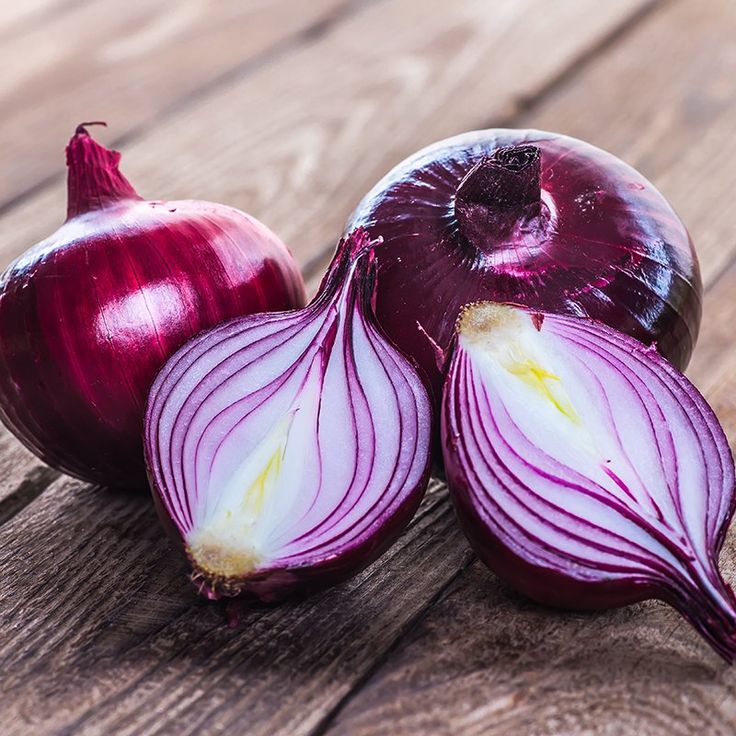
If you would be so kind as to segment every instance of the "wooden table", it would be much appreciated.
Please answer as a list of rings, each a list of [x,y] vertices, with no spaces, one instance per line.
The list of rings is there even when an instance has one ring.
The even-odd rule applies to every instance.
[[[608,149],[642,170],[663,190],[688,225],[699,250],[706,290],[702,335],[689,371],[736,441],[736,2],[732,0],[453,0],[182,0],[164,4],[143,0],[29,0],[0,6],[0,259],[3,264],[56,228],[64,214],[63,145],[78,121],[105,118],[111,127],[94,135],[123,150],[125,171],[144,196],[215,199],[245,209],[271,225],[290,245],[314,285],[350,210],[369,186],[393,164],[428,142],[465,130],[493,126],[531,126],[567,132]],[[474,559],[456,525],[442,484],[435,482],[410,529],[386,556],[350,583],[299,603],[245,609],[239,628],[228,628],[222,606],[197,599],[181,562],[162,535],[148,498],[117,494],[70,479],[43,466],[4,431],[0,441],[0,731],[5,736],[43,734],[519,734],[724,734],[736,734],[736,668],[726,667],[672,610],[656,602],[592,615],[553,613],[516,596]],[[727,578],[736,578],[733,534],[722,561]]]

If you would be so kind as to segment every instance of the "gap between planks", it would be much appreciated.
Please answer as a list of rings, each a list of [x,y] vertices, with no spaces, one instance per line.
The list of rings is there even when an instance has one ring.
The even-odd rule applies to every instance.
[[[512,127],[524,116],[533,113],[534,109],[540,106],[556,91],[568,84],[574,82],[574,78],[597,59],[604,54],[655,11],[664,8],[660,0],[648,0],[648,2],[636,10],[618,25],[614,27],[596,43],[587,48],[583,48],[577,57],[572,60],[570,64],[562,69],[537,90],[527,95],[521,95],[512,102],[508,113],[487,120],[477,126],[478,129]],[[310,294],[314,292],[329,261],[336,244],[332,242],[325,245],[314,255],[307,260],[301,269]],[[671,3],[680,2],[684,0],[667,0]]]
[[[28,473],[15,490],[0,500],[0,527],[11,519],[36,499],[60,476],[60,472],[44,465],[37,465]]]
[[[348,704],[356,693],[390,660],[392,655],[422,622],[434,605],[443,599],[446,593],[461,577],[477,559],[472,550],[468,550],[466,557],[461,561],[455,573],[448,578],[425,603],[423,607],[412,618],[408,619],[387,648],[366,670],[361,677],[357,679],[350,689],[325,715],[309,734],[309,736],[325,736],[338,716]]]

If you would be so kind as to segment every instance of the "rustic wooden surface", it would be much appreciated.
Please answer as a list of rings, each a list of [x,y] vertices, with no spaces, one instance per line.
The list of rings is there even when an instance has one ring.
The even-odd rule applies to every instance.
[[[662,189],[686,221],[698,246],[707,290],[702,334],[689,374],[710,400],[736,443],[736,230],[732,225],[736,170],[736,5],[732,0],[614,0],[457,0],[257,0],[225,2],[190,0],[160,6],[140,0],[32,0],[0,6],[0,105],[0,259],[3,264],[56,227],[64,213],[63,144],[78,120],[108,119],[102,139],[123,149],[125,170],[144,196],[197,197],[228,202],[261,217],[289,242],[313,285],[349,211],[378,176],[409,152],[444,135],[492,125],[531,126],[560,130],[602,145],[638,167]],[[519,598],[474,559],[455,524],[442,483],[435,482],[410,529],[387,555],[352,582],[305,601],[242,609],[238,628],[228,628],[225,607],[197,600],[186,580],[182,563],[162,537],[148,500],[86,485],[50,471],[2,431],[0,438],[0,734],[40,734],[724,734],[736,733],[736,669],[725,667],[672,611],[656,602],[592,615],[554,613]],[[736,576],[736,537],[731,536],[722,563],[731,580]]]

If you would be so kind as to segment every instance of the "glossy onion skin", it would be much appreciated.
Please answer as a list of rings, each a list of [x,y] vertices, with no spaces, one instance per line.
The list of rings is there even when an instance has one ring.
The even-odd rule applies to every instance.
[[[300,306],[304,300],[303,281],[287,249],[275,235],[253,218],[228,206],[198,201],[142,201],[117,171],[118,154],[105,150],[79,130],[69,147],[83,147],[84,155],[99,155],[92,165],[99,168],[81,183],[70,168],[70,218],[56,233],[21,256],[5,272],[0,283],[0,406],[2,421],[26,446],[48,464],[80,479],[113,486],[147,487],[141,437],[146,394],[162,363],[191,336],[224,320],[251,312]],[[95,192],[109,186],[108,196],[95,200]],[[118,177],[111,183],[101,175],[99,171]]]
[[[668,203],[647,179],[615,156],[575,138],[534,130],[492,129],[464,134],[429,146],[395,166],[362,200],[346,225],[346,231],[362,226],[385,243],[379,251],[378,320],[392,340],[420,364],[431,381],[436,402],[441,394],[442,349],[446,351],[460,307],[472,301],[487,300],[515,303],[544,311],[595,318],[647,344],[655,344],[659,352],[680,368],[686,367],[697,337],[701,314],[702,286],[696,257],[688,232]],[[548,228],[542,237],[529,234],[476,246],[460,234],[454,208],[456,188],[474,165],[501,147],[531,144],[540,148],[542,199],[551,214]]]
[[[728,442],[711,408],[688,380],[653,350],[592,320],[527,313],[536,330],[553,334],[572,356],[573,373],[563,374],[553,362],[543,365],[553,383],[570,391],[574,416],[583,404],[583,396],[593,396],[605,423],[591,425],[585,412],[573,418],[576,425],[615,439],[615,444],[596,443],[591,454],[578,450],[590,465],[567,466],[563,457],[550,449],[548,415],[527,403],[523,413],[509,401],[497,380],[484,377],[484,365],[470,354],[474,348],[457,340],[445,385],[442,408],[442,438],[445,466],[453,504],[465,534],[481,560],[516,590],[543,604],[566,609],[606,609],[657,597],[675,607],[727,662],[736,659],[736,598],[718,570],[718,558],[735,509],[734,464]],[[498,353],[526,361],[529,354],[515,346],[512,352]],[[608,472],[618,486],[613,494],[601,480]],[[571,447],[570,439],[559,431],[558,446]],[[607,422],[620,433],[608,435]],[[622,455],[605,453],[618,446]]]
[[[358,232],[342,242],[314,301],[304,309],[239,318],[196,336],[169,359],[151,388],[145,424],[145,450],[152,490],[164,526],[187,556],[192,568],[191,578],[200,593],[210,599],[248,595],[270,602],[308,593],[342,582],[366,567],[392,545],[414,516],[429,478],[431,410],[426,388],[409,362],[387,342],[376,323],[371,309],[375,283],[374,260],[364,233]],[[207,509],[218,511],[228,487],[238,490],[225,519],[244,519],[250,504],[247,475],[235,475],[286,417],[292,417],[283,446],[307,446],[299,479],[263,490],[268,484],[259,473],[261,507],[238,533],[237,540],[259,552],[258,561],[246,571],[226,575],[204,566],[197,554],[197,534],[208,528]],[[274,517],[294,534],[279,537],[278,553],[261,557],[254,532],[263,517]],[[302,389],[311,383],[319,375],[319,402],[302,401]],[[226,530],[219,528],[217,540],[226,549]],[[284,448],[277,465],[288,465],[289,452]],[[341,400],[353,407],[350,414],[342,413]],[[274,512],[279,503],[288,503],[288,511]],[[296,495],[285,502],[289,487]],[[318,418],[310,425],[313,410]]]

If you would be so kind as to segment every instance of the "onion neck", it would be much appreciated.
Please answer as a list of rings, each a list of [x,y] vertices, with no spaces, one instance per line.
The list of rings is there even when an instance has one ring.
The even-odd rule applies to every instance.
[[[694,627],[723,659],[731,665],[736,659],[736,599],[732,590],[723,580],[714,563],[709,571],[695,570],[689,585],[676,584],[672,586],[675,597],[664,596]]]
[[[550,217],[548,208],[541,199],[541,162],[540,149],[532,145],[516,145],[498,149],[477,163],[466,175],[457,187],[455,199],[455,214],[460,232],[465,239],[480,251],[487,252],[494,250],[498,242],[512,240],[519,234],[544,235]]]
[[[67,220],[94,210],[101,209],[123,200],[142,199],[118,168],[121,156],[119,152],[110,150],[96,142],[87,131],[85,126],[105,123],[83,123],[78,126],[67,147],[66,152],[68,171],[68,199]]]
[[[375,296],[375,255],[374,248],[382,242],[381,237],[372,241],[366,228],[359,227],[340,240],[335,253],[323,277],[316,296],[312,303],[314,305],[326,305],[341,290],[354,292],[357,288],[364,294],[369,303],[373,303]]]

